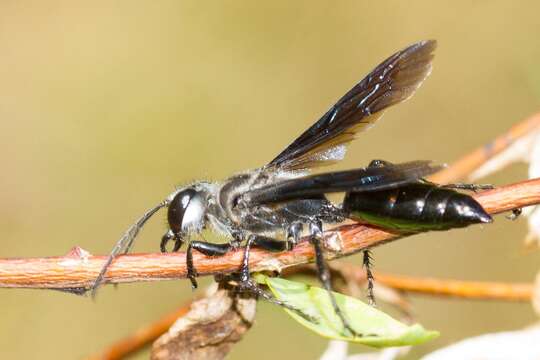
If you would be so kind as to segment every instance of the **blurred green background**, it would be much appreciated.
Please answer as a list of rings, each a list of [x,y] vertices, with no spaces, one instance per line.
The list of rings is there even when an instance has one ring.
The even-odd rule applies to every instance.
[[[180,184],[199,178],[220,179],[238,171],[263,165],[320,116],[329,106],[374,66],[395,51],[418,40],[432,38],[440,40],[432,75],[412,100],[388,111],[383,120],[351,146],[346,159],[338,168],[364,166],[372,157],[398,161],[421,159],[449,162],[507,130],[512,124],[540,109],[540,91],[538,2],[480,1],[274,2],[230,1],[225,2],[167,1],[18,2],[5,0],[0,3],[0,257],[59,256],[77,244],[95,254],[107,254],[122,232],[134,219]],[[9,359],[82,359],[194,297],[186,280],[104,287],[96,301],[52,291],[0,290],[0,354]],[[376,269],[387,272],[480,280],[533,281],[539,259],[538,253],[525,251],[520,244],[526,232],[525,221],[510,222],[499,216],[493,225],[413,237],[375,249]],[[536,320],[530,305],[412,297],[417,319],[428,328],[441,330],[440,339],[415,349],[410,359],[464,337],[524,326]],[[317,359],[328,343],[288,319],[280,309],[261,302],[256,325],[230,355],[234,359]],[[162,216],[146,227],[135,251],[156,251],[165,225]],[[526,177],[526,166],[515,166],[487,181],[500,184]],[[133,358],[147,358],[148,351]]]

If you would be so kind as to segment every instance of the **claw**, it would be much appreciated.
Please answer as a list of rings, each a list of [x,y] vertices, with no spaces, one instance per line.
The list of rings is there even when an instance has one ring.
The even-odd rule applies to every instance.
[[[511,214],[506,216],[507,219],[513,221],[515,221],[522,213],[522,208],[515,208],[517,209],[512,209]]]

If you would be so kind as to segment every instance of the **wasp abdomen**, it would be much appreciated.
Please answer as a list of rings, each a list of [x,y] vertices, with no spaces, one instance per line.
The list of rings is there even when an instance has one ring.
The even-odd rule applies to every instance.
[[[444,230],[459,227],[463,227],[477,223],[485,223],[493,221],[491,217],[474,198],[465,194],[449,189],[430,184],[417,183],[389,190],[368,192],[352,192],[346,194],[343,205],[344,212],[352,219],[390,229],[414,232],[432,230]]]

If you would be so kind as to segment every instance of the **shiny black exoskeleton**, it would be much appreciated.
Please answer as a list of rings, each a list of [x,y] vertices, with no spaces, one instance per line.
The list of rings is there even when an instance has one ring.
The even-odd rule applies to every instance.
[[[343,204],[343,210],[350,219],[384,228],[404,232],[416,232],[438,230],[445,230],[462,227],[478,223],[487,223],[492,222],[492,218],[475,199],[468,195],[454,190],[454,188],[462,188],[475,190],[486,186],[460,184],[443,186],[431,183],[420,179],[418,182],[387,190],[367,192],[350,192],[346,194]],[[384,161],[376,160],[371,163],[369,167],[380,167],[390,164]]]
[[[413,194],[416,200],[429,199],[428,204],[444,205],[443,200],[432,201],[431,196],[447,194],[435,186],[422,192],[426,183],[421,179],[441,169],[427,161],[412,161],[399,164],[374,163],[370,167],[310,174],[311,170],[340,161],[344,158],[347,146],[360,132],[367,129],[378,120],[389,107],[409,99],[429,74],[436,44],[433,40],[419,42],[393,54],[376,67],[333,105],[325,114],[266,165],[234,175],[222,181],[196,181],[172,192],[130,226],[116,244],[92,287],[94,293],[104,280],[109,266],[118,255],[128,253],[132,247],[137,235],[148,220],[160,209],[167,209],[169,227],[162,238],[160,248],[165,253],[169,242],[174,241],[173,251],[179,250],[183,244],[187,244],[186,255],[187,275],[195,288],[197,273],[193,258],[193,251],[209,256],[221,256],[244,245],[244,260],[238,272],[237,282],[238,288],[253,292],[280,305],[287,306],[260,289],[250,278],[249,253],[251,246],[273,251],[282,251],[293,248],[304,234],[313,246],[320,281],[327,290],[331,290],[330,272],[324,260],[323,233],[326,226],[334,226],[360,213],[365,206],[362,195],[370,202],[367,212],[404,220],[418,232],[420,216],[413,213],[420,207],[405,206],[405,200],[400,200],[399,205],[403,207],[404,219],[400,218],[397,211],[377,213],[382,204],[375,200],[381,195],[383,204],[388,205],[394,189],[417,189]],[[342,206],[331,203],[325,196],[329,193],[349,193],[345,202],[349,215]],[[349,333],[356,334],[341,311],[333,294],[329,291],[329,296],[336,313]],[[461,208],[444,226],[455,227],[461,221],[472,223]],[[229,241],[223,243],[206,242],[201,233],[206,230],[211,230]],[[426,224],[441,226],[434,211],[421,210],[427,215]],[[366,248],[364,258],[370,291],[372,287],[369,252]],[[452,200],[446,210],[454,205],[454,210],[458,208],[459,202]],[[374,224],[379,218],[372,218]]]

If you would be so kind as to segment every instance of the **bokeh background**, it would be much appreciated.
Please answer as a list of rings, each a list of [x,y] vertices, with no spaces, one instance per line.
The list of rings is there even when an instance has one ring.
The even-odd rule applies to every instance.
[[[425,158],[448,163],[506,130],[514,123],[540,109],[539,24],[537,2],[481,1],[434,2],[430,1],[251,2],[145,1],[40,2],[3,0],[0,9],[0,257],[60,256],[77,244],[95,254],[106,254],[131,221],[179,185],[199,178],[220,179],[243,169],[257,167],[270,160],[376,64],[398,49],[421,39],[432,38],[440,41],[432,74],[412,100],[389,110],[381,122],[352,145],[346,159],[338,168],[364,166],[372,157],[400,161]],[[59,292],[27,290],[0,290],[0,352],[5,359],[82,359],[194,297],[186,280],[104,287],[96,301]],[[413,237],[375,249],[376,269],[388,272],[479,280],[532,281],[540,259],[537,253],[523,250],[521,242],[526,230],[524,221],[510,222],[499,216],[493,225]],[[415,348],[411,359],[464,337],[525,326],[536,320],[530,305],[412,297],[417,320],[429,328],[441,330],[440,339]],[[290,320],[279,309],[261,302],[255,328],[232,350],[231,359],[317,359],[328,343]],[[144,230],[135,251],[157,251],[159,239],[166,226],[159,216]],[[526,167],[517,165],[486,181],[499,185],[526,177]],[[149,355],[145,351],[132,358],[143,359]],[[359,264],[359,257],[346,259]]]

